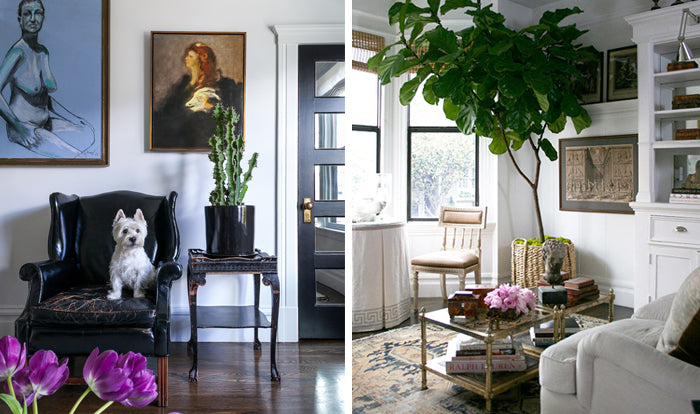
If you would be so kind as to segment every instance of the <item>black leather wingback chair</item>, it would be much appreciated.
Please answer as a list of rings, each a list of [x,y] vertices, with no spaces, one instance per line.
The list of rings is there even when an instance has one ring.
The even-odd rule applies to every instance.
[[[179,254],[179,234],[175,216],[176,193],[172,191],[168,197],[148,195],[129,191],[116,191],[87,197],[55,193],[50,195],[51,225],[48,240],[49,261],[24,264],[20,270],[20,279],[29,282],[29,294],[24,311],[15,323],[16,337],[27,344],[29,354],[41,349],[52,350],[61,356],[87,356],[96,346],[102,351],[112,349],[120,353],[131,351],[157,358],[158,406],[167,405],[167,387],[170,323],[170,292],[173,281],[182,276],[182,266],[175,261]],[[145,251],[157,269],[157,287],[143,298],[135,298],[125,290],[121,300],[108,300],[106,296],[109,288],[109,264],[115,245],[112,235],[112,222],[118,210],[122,209],[130,218],[138,207],[142,210],[148,225]]]

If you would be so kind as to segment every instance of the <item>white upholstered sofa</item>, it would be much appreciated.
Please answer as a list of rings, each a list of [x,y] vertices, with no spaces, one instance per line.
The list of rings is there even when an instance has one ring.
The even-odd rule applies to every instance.
[[[543,414],[558,413],[700,413],[700,335],[697,330],[700,319],[700,269],[694,272],[686,279],[678,293],[663,297],[637,310],[630,319],[620,320],[575,334],[546,349],[542,354],[540,360],[541,410]],[[675,356],[680,348],[686,354],[682,356],[685,361]],[[675,338],[676,343],[672,343],[679,331],[686,339]]]

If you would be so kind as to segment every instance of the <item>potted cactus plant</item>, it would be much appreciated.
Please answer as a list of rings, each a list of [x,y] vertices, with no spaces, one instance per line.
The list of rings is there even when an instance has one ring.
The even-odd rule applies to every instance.
[[[216,121],[215,133],[209,140],[211,151],[209,158],[214,165],[213,172],[215,186],[210,195],[210,206],[205,206],[206,249],[209,254],[232,256],[242,256],[254,254],[254,206],[244,204],[243,200],[248,188],[248,183],[252,177],[252,169],[257,166],[258,153],[253,153],[248,162],[247,171],[243,170],[244,141],[242,136],[234,134],[235,126],[239,119],[239,115],[232,106],[225,108],[219,103],[212,113],[211,118]]]

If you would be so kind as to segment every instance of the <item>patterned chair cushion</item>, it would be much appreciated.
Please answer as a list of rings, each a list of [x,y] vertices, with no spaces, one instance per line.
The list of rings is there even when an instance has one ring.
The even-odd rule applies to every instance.
[[[44,326],[59,325],[108,326],[122,326],[152,328],[155,320],[155,304],[151,298],[136,298],[125,296],[120,300],[107,300],[108,286],[98,287],[78,287],[63,292],[36,306],[31,309],[31,316],[32,324]]]

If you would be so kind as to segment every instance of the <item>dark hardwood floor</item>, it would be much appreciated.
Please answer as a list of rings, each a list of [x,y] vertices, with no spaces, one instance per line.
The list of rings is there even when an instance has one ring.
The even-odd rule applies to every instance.
[[[443,302],[442,298],[418,298],[418,308],[424,307],[428,312],[446,307],[447,303]],[[605,303],[583,312],[583,314],[603,319],[607,319],[608,315],[608,307]],[[634,309],[615,305],[614,308],[614,319],[616,320],[628,318],[632,315]],[[392,329],[408,326],[419,323],[419,319],[416,313],[411,313],[411,317],[398,326]],[[377,331],[356,333],[352,333],[352,340],[368,336],[387,331],[389,329],[385,329]]]
[[[343,413],[347,403],[345,399],[350,382],[345,373],[345,347],[343,341],[302,341],[298,343],[278,343],[278,359],[277,366],[281,375],[281,382],[271,382],[270,376],[269,343],[264,343],[262,352],[255,352],[251,343],[199,343],[199,382],[190,384],[187,376],[192,362],[186,351],[186,343],[173,343],[169,360],[169,406],[160,408],[153,405],[139,409],[126,407],[116,403],[106,410],[105,414],[134,413],[162,413],[179,412],[184,414],[261,413]],[[85,389],[86,385],[64,385],[57,393],[39,400],[39,413],[67,413]],[[77,413],[92,413],[104,403],[92,394],[81,404]],[[1,404],[0,413],[10,413],[5,405]]]

